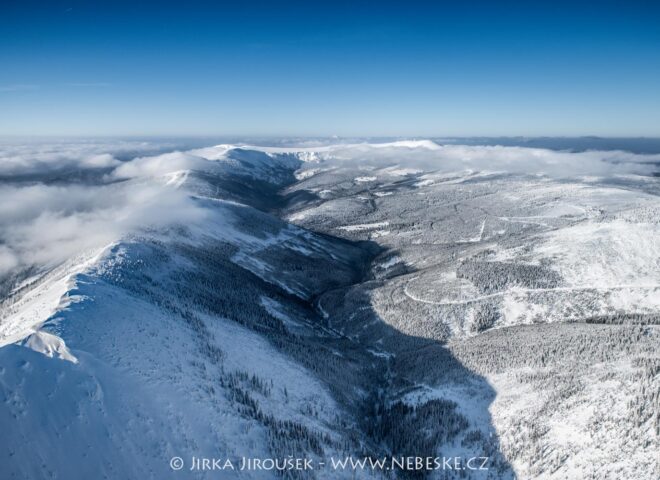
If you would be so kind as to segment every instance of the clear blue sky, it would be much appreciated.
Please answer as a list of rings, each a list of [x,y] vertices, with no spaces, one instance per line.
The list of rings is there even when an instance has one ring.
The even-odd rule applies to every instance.
[[[392,136],[493,135],[561,135],[660,136],[660,2],[418,2],[413,0],[397,2],[274,2],[223,2],[57,1],[3,0],[0,4],[0,134],[65,135],[383,135]]]

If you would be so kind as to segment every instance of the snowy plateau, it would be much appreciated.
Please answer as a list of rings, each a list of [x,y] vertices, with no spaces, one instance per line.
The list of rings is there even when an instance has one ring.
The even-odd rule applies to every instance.
[[[655,480],[660,474],[660,155],[611,151],[565,151],[510,146],[442,145],[425,139],[382,143],[336,143],[274,147],[232,144],[190,149],[134,143],[106,144],[0,145],[0,479],[336,478],[615,479]],[[215,471],[172,470],[171,458],[308,458],[316,463],[344,457],[487,457],[486,469],[346,469]]]

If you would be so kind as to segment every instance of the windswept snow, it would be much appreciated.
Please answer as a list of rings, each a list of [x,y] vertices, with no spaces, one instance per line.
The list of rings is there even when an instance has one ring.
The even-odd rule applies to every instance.
[[[42,331],[37,331],[25,339],[25,346],[37,352],[39,352],[49,357],[55,357],[75,363],[79,362],[70,352],[62,339],[52,334]]]
[[[37,333],[43,323],[54,315],[81,299],[78,295],[69,293],[75,289],[77,275],[86,271],[100,260],[109,247],[104,247],[99,250],[85,253],[74,258],[49,272],[36,277],[28,284],[24,285],[4,300],[5,304],[0,317],[0,347],[20,340],[33,333]]]

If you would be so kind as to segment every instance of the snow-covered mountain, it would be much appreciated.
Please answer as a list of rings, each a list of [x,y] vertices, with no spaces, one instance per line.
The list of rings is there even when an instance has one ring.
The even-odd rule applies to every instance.
[[[270,478],[283,474],[271,470],[173,471],[170,458],[312,458],[316,470],[283,472],[291,478],[656,478],[658,472],[660,331],[660,183],[654,174],[659,158],[616,151],[571,153],[529,148],[441,145],[425,140],[381,144],[359,143],[287,148],[225,145],[119,160],[89,161],[83,154],[76,165],[86,172],[70,182],[9,177],[0,194],[17,207],[0,210],[0,414],[3,478]],[[344,457],[487,457],[486,470],[334,468],[318,463]]]
[[[219,457],[309,455],[345,454],[360,448],[352,414],[343,410],[360,393],[352,386],[365,384],[361,370],[365,355],[339,336],[317,325],[319,316],[309,307],[308,299],[322,291],[357,281],[365,264],[360,246],[306,231],[250,206],[254,192],[233,187],[239,183],[262,182],[277,188],[299,163],[291,156],[274,159],[264,153],[225,149],[226,153],[203,160],[190,154],[169,154],[122,165],[113,176],[131,176],[129,182],[160,184],[162,189],[185,189],[194,203],[194,218],[178,218],[170,224],[124,232],[118,238],[28,277],[13,288],[4,299],[2,325],[2,426],[6,478],[162,478],[173,473],[168,460],[174,456]],[[166,172],[168,163],[189,167],[177,182],[171,180],[180,171]],[[239,477],[270,477],[269,473],[256,471]],[[219,198],[225,196],[245,200],[245,204]],[[343,406],[332,389],[343,392]],[[269,201],[264,191],[257,203]]]

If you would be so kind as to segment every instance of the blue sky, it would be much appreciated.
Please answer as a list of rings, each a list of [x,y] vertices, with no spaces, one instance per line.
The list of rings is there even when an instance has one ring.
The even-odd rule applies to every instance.
[[[549,135],[660,136],[660,7],[657,2],[482,2],[237,2],[44,1],[6,0],[0,4],[0,135],[329,135],[352,136]]]

